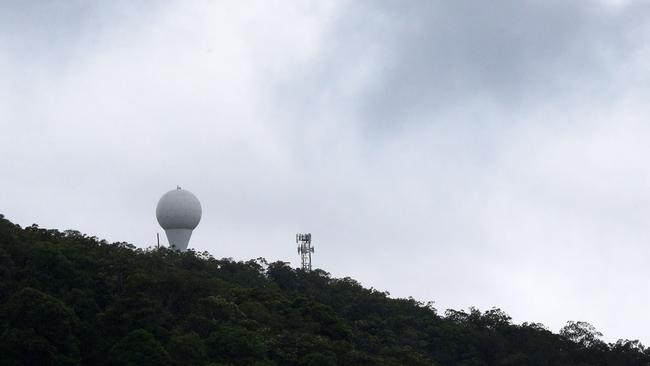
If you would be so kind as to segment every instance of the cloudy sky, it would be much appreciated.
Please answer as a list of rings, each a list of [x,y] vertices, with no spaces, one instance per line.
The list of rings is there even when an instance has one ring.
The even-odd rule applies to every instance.
[[[0,1],[0,213],[22,226],[38,223],[42,227],[77,230],[112,241],[127,241],[144,248],[153,244],[159,228],[154,213],[158,197],[178,184],[198,195],[205,214],[191,241],[193,248],[240,260],[261,257],[299,264],[294,241],[296,232],[312,232],[315,244],[314,264],[338,277],[349,276],[394,296],[436,301],[436,308],[501,307],[518,322],[542,322],[555,332],[569,320],[591,321],[611,341],[624,337],[650,343],[650,265],[650,104],[650,2],[625,0],[377,1],[29,1]]]

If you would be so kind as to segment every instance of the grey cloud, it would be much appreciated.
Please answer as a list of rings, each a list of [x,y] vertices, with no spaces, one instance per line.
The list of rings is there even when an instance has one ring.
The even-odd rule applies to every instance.
[[[120,1],[100,2],[72,0],[50,1],[21,1],[10,0],[0,3],[0,42],[7,58],[33,73],[35,69],[61,69],[75,63],[75,59],[82,57],[84,52],[101,47],[109,34],[115,34],[134,26],[145,27],[162,10],[166,8],[164,2],[144,1]]]
[[[576,93],[589,95],[607,92],[614,80],[612,70],[624,61],[624,57],[644,42],[638,36],[648,19],[648,4],[636,3],[615,9],[594,1],[513,1],[491,2],[457,1],[405,2],[352,2],[344,9],[327,41],[321,64],[308,71],[320,76],[314,82],[333,94],[342,93],[334,80],[344,84],[349,75],[342,71],[367,67],[374,69],[370,88],[355,96],[360,120],[382,125],[397,127],[407,119],[443,123],[429,112],[435,114],[451,108],[464,108],[477,100],[515,110],[523,110],[543,99],[560,100]]]

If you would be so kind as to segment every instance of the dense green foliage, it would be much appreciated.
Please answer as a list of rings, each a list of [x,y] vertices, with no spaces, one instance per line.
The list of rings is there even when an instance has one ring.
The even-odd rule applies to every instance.
[[[243,262],[214,258],[205,253],[137,249],[126,243],[109,243],[71,231],[45,230],[34,225],[23,229],[0,216],[0,365],[294,365],[298,366],[355,365],[576,365],[650,365],[650,352],[635,340],[607,344],[598,339],[600,334],[587,323],[571,322],[557,335],[534,323],[515,325],[500,309],[459,311],[448,310],[443,317],[430,305],[410,299],[390,299],[386,293],[364,288],[350,278],[336,279],[320,269],[308,273],[293,269],[280,262],[268,264],[262,260]]]

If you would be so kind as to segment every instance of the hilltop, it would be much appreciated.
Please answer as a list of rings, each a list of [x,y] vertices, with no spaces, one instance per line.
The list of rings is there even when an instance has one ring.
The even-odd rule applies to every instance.
[[[384,292],[365,288],[352,278],[333,278],[323,270],[308,272],[291,268],[284,262],[267,263],[262,258],[245,262],[213,258],[209,253],[179,252],[163,249],[139,249],[125,242],[111,243],[70,230],[61,232],[32,225],[22,229],[0,215],[0,364],[5,365],[330,365],[495,365],[629,366],[650,364],[650,351],[637,341],[622,340],[609,344],[599,340],[600,334],[586,322],[571,322],[557,335],[538,323],[513,324],[509,316],[499,309],[437,312],[431,303],[424,303],[411,299],[392,299]]]

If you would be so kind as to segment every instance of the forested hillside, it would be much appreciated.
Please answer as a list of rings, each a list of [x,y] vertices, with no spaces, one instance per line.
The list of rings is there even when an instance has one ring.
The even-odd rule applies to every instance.
[[[557,335],[537,323],[512,324],[509,317],[499,309],[437,312],[432,306],[412,299],[391,299],[383,292],[364,288],[351,278],[336,279],[320,269],[307,273],[280,262],[267,264],[263,259],[241,262],[214,258],[207,253],[180,253],[164,249],[142,250],[126,243],[110,243],[72,231],[61,232],[32,226],[23,229],[0,216],[0,365],[415,365],[560,365],[565,366],[612,365],[650,365],[650,351],[636,341],[623,341],[607,344],[599,340],[599,333],[585,322],[571,322]]]

